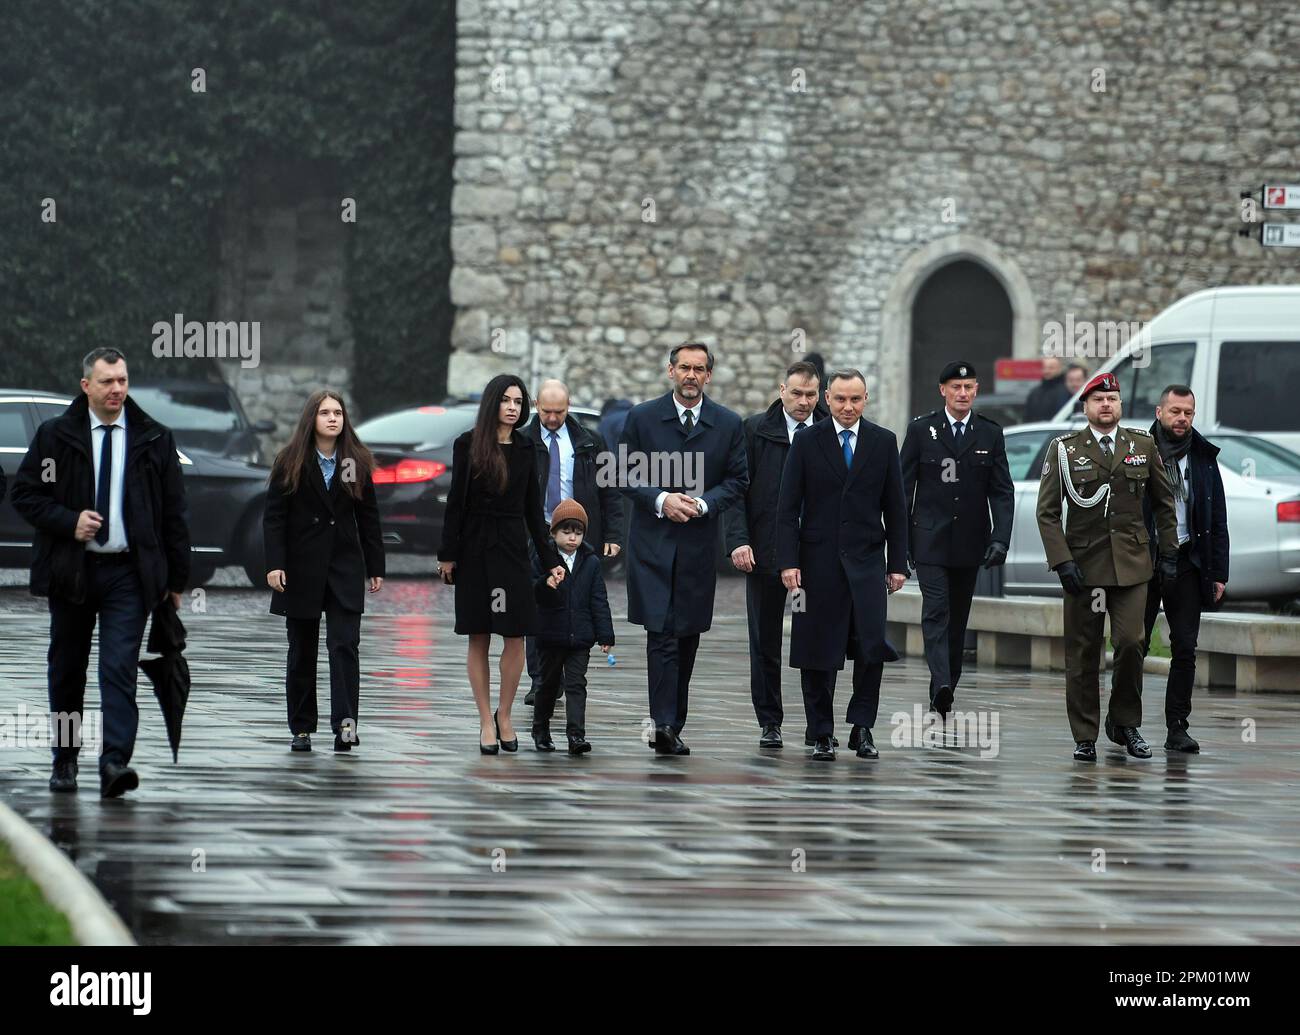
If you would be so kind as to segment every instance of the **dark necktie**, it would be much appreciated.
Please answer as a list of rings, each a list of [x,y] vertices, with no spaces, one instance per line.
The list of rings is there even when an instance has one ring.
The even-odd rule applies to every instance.
[[[799,422],[795,430],[795,434],[799,430],[805,429],[807,426],[807,422],[806,421],[802,422]]]
[[[552,514],[561,501],[561,483],[560,452],[557,433],[551,432],[549,452],[549,470],[546,500],[546,509],[548,514]]]
[[[1111,439],[1109,435],[1105,435],[1100,440],[1100,446],[1105,458],[1109,464],[1113,455],[1111,447]]]
[[[684,426],[688,435],[694,427],[694,421],[692,411],[688,409],[684,411]]]
[[[953,433],[956,445],[960,447],[963,437],[964,424],[961,422],[954,422],[953,427]]]
[[[109,516],[111,508],[111,490],[113,450],[112,445],[112,434],[116,425],[102,425],[103,437],[96,500],[96,510],[102,518],[102,523],[94,537],[97,544],[104,545],[109,537]]]

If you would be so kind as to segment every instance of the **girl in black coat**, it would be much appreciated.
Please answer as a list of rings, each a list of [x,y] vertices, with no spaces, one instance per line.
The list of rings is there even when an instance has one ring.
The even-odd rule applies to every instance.
[[[352,431],[341,395],[324,389],[310,396],[288,445],[278,454],[272,470],[264,517],[264,541],[273,614],[285,616],[289,644],[286,683],[292,750],[309,752],[317,723],[316,672],[320,617],[325,612],[331,691],[331,721],[336,751],[348,751],[360,743],[357,731],[359,699],[359,633],[367,579],[370,593],[379,592],[386,571],[381,529],[373,480],[374,458]]]
[[[524,636],[536,632],[536,615],[527,542],[529,535],[544,566],[562,580],[567,570],[548,541],[532,443],[519,431],[529,419],[530,403],[524,384],[516,375],[495,376],[484,390],[474,429],[460,436],[453,444],[452,481],[444,518],[439,571],[447,585],[455,584],[455,633],[469,636],[468,676],[480,717],[479,751],[484,754],[518,750],[510,715],[524,661]],[[500,697],[497,712],[490,711],[489,645],[493,632],[505,638],[500,664]]]

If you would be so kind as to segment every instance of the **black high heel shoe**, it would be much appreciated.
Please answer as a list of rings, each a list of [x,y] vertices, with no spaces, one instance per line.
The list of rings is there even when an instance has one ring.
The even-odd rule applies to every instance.
[[[491,745],[484,745],[481,741],[481,728],[480,733],[479,749],[481,755],[496,755],[499,751],[499,735],[498,738],[498,742]]]
[[[509,752],[517,752],[518,748],[518,741],[517,737],[509,741],[502,740],[497,714],[494,710],[494,724],[498,741],[502,750]]]

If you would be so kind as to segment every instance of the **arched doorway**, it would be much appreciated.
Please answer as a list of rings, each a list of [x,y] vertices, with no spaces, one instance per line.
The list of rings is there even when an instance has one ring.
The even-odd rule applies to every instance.
[[[1042,335],[1032,288],[1015,260],[990,241],[971,233],[957,233],[934,240],[908,254],[891,283],[881,309],[881,350],[879,395],[873,394],[869,418],[893,430],[901,438],[911,417],[934,409],[941,403],[937,391],[938,366],[921,375],[936,390],[921,397],[924,405],[917,409],[910,409],[913,365],[933,364],[935,360],[923,354],[913,364],[913,314],[918,293],[934,274],[957,262],[971,262],[993,274],[1001,291],[1009,298],[1012,314],[1012,349],[1001,354],[1025,358],[1040,355]],[[988,374],[981,373],[983,391],[988,395],[994,388],[991,367]],[[971,363],[980,364],[976,356],[965,356]]]
[[[909,414],[927,413],[942,404],[937,389],[939,372],[950,362],[961,358],[976,366],[984,393],[993,392],[995,360],[1013,355],[1013,313],[1011,301],[1000,280],[985,266],[969,259],[959,259],[938,267],[920,286],[912,306],[911,321]]]

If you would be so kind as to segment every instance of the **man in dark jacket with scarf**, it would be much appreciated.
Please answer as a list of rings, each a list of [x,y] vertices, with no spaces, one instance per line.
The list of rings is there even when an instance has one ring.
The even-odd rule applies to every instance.
[[[748,417],[743,424],[750,482],[742,504],[724,514],[725,544],[734,568],[746,574],[746,597],[749,639],[751,696],[761,733],[759,743],[762,748],[782,748],[781,654],[787,594],[776,563],[776,525],[781,476],[794,434],[830,415],[820,397],[820,383],[817,368],[805,360],[788,367],[777,399],[764,411]]]
[[[92,633],[99,624],[99,678],[104,739],[99,763],[102,797],[116,797],[139,786],[137,775],[129,766],[137,729],[136,683],[140,648],[148,614],[169,596],[177,609],[189,575],[190,547],[182,476],[173,435],[127,397],[128,382],[125,358],[116,349],[99,348],[83,359],[82,393],[62,415],[42,423],[15,477],[12,505],[35,529],[31,593],[49,598],[51,633],[48,661],[50,717],[63,716],[53,749],[52,791],[75,792],[80,737],[79,733]]]
[[[557,504],[551,518],[554,547],[570,573],[557,585],[552,574],[542,570],[540,558],[534,558],[534,577],[540,629],[537,638],[541,663],[541,678],[535,706],[532,734],[536,749],[545,752],[554,751],[549,726],[561,684],[566,691],[566,730],[570,754],[582,754],[592,750],[585,736],[586,675],[591,647],[597,643],[607,655],[614,642],[612,620],[598,552],[584,540],[588,517],[583,507],[572,499]]]
[[[1170,630],[1172,660],[1166,688],[1165,713],[1167,729],[1166,750],[1197,753],[1200,745],[1187,733],[1195,671],[1195,657],[1201,612],[1216,610],[1228,581],[1229,545],[1224,488],[1217,460],[1219,449],[1194,430],[1195,400],[1190,386],[1170,385],[1162,393],[1151,430],[1174,491],[1179,545],[1176,580],[1162,582],[1158,574],[1149,583],[1145,617],[1145,650],[1149,650],[1151,635],[1162,600]],[[1154,549],[1154,520],[1148,498],[1144,503],[1144,515]]]

